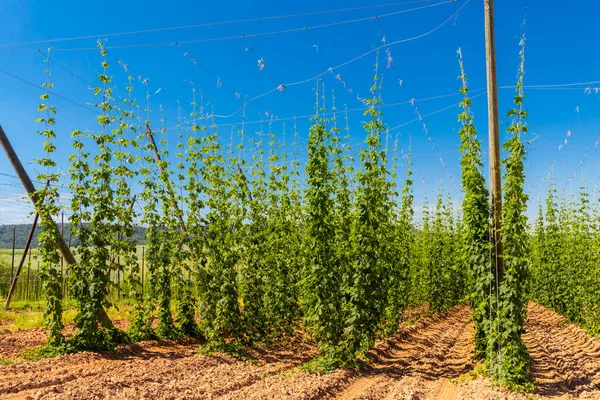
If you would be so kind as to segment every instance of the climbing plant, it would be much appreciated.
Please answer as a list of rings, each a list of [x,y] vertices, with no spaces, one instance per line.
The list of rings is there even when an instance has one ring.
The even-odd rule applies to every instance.
[[[507,131],[512,135],[502,146],[509,153],[503,161],[505,168],[503,191],[504,195],[502,214],[502,238],[504,246],[503,261],[504,266],[500,282],[497,301],[498,315],[494,318],[490,343],[492,354],[500,354],[489,359],[493,375],[508,387],[532,387],[528,353],[521,339],[524,323],[526,306],[525,285],[529,268],[529,255],[526,208],[527,196],[523,189],[525,178],[524,170],[525,146],[520,136],[527,133],[527,126],[524,120],[527,115],[523,105],[524,94],[523,87],[525,52],[525,36],[521,41],[520,60],[516,90],[516,94],[514,98],[515,108],[508,112],[508,117],[513,118]]]
[[[56,150],[55,141],[56,135],[54,129],[57,110],[50,102],[50,93],[53,86],[51,79],[50,49],[46,57],[45,80],[43,84],[44,92],[41,96],[42,101],[38,106],[38,111],[42,112],[44,116],[35,119],[37,123],[43,124],[43,128],[39,133],[44,139],[43,148],[46,154],[44,158],[37,160],[37,164],[46,171],[38,173],[38,179],[43,186],[39,187],[32,198],[40,217],[42,231],[38,237],[38,247],[41,261],[39,269],[39,273],[46,301],[46,307],[44,312],[45,322],[49,333],[48,342],[49,348],[59,348],[64,344],[62,315],[63,311],[62,300],[62,273],[58,251],[58,237],[59,233],[52,217],[58,215],[59,211],[58,202],[59,198],[58,187],[59,175],[56,163],[52,157]]]
[[[356,173],[357,184],[355,206],[356,216],[353,220],[351,238],[353,245],[352,260],[344,284],[348,294],[348,300],[344,307],[344,345],[348,354],[353,358],[373,345],[386,302],[387,286],[385,239],[389,226],[391,206],[391,190],[386,163],[386,153],[382,147],[381,137],[385,131],[379,106],[381,102],[379,94],[380,78],[376,62],[374,81],[371,91],[372,97],[366,101],[367,108],[364,113],[369,119],[364,125],[367,148],[359,152],[363,168]]]
[[[74,141],[73,145],[78,151],[79,157],[73,159],[71,188],[74,193],[74,199],[71,204],[73,213],[72,222],[77,227],[75,232],[81,240],[76,249],[79,259],[73,270],[74,290],[74,297],[78,305],[78,311],[75,321],[77,330],[71,342],[74,348],[80,350],[93,350],[113,348],[116,344],[126,339],[113,325],[106,313],[105,308],[109,306],[110,275],[116,264],[117,253],[124,248],[117,241],[117,235],[121,235],[118,222],[121,209],[115,206],[113,199],[118,197],[122,203],[128,192],[127,185],[123,179],[129,174],[128,169],[121,168],[116,179],[120,181],[119,195],[113,184],[114,175],[113,162],[117,157],[122,160],[127,157],[114,148],[117,142],[117,136],[123,134],[123,125],[111,131],[111,126],[116,120],[117,109],[114,105],[113,90],[110,86],[111,78],[108,73],[107,53],[101,41],[97,41],[103,60],[101,64],[102,69],[98,76],[100,86],[94,89],[94,94],[100,97],[100,101],[94,105],[100,110],[97,121],[100,126],[99,131],[91,134],[91,139],[96,146],[95,156],[90,159],[90,153],[85,153],[82,134],[78,130],[73,133]]]
[[[458,118],[462,125],[459,131],[461,159],[462,186],[464,193],[464,198],[462,204],[463,242],[466,247],[463,252],[465,265],[469,271],[470,295],[470,304],[473,310],[473,320],[476,328],[475,339],[475,352],[477,357],[481,359],[487,356],[489,322],[490,318],[489,307],[489,290],[491,283],[491,253],[489,223],[489,196],[482,171],[483,167],[481,159],[481,145],[478,139],[471,109],[471,100],[468,93],[468,81],[463,62],[462,51],[458,49],[458,59],[462,86],[460,90],[463,96],[460,106],[462,110]]]
[[[324,368],[336,368],[338,347],[344,327],[343,314],[344,299],[341,284],[343,276],[343,264],[336,260],[336,227],[333,219],[335,211],[333,182],[334,177],[330,168],[330,150],[331,133],[327,130],[319,113],[319,86],[316,85],[316,105],[315,116],[309,132],[308,153],[308,162],[306,168],[308,187],[305,193],[307,211],[306,224],[305,246],[307,250],[306,263],[303,268],[302,287],[302,303],[304,310],[304,323],[308,331],[317,342],[321,351],[324,355],[323,364]],[[346,201],[343,197],[338,201]],[[336,164],[339,169],[339,159]],[[338,231],[338,235],[344,234]]]

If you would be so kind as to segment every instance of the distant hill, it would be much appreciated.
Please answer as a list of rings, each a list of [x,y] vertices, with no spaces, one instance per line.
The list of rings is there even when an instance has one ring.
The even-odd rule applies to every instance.
[[[12,248],[13,236],[13,229],[16,228],[15,235],[16,248],[24,248],[32,225],[30,224],[19,224],[17,225],[0,225],[0,249],[8,249]],[[145,235],[146,229],[142,227],[136,227],[133,239],[134,239],[137,244],[145,244]],[[65,242],[71,240],[71,245],[74,246],[79,243],[76,237],[71,237],[71,225],[65,223],[64,232]],[[38,243],[37,238],[42,229],[38,225],[33,240],[32,247],[36,248]],[[60,223],[59,225],[59,231],[60,229]]]

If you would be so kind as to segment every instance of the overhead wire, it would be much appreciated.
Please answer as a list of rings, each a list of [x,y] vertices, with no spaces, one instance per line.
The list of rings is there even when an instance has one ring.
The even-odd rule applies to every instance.
[[[204,43],[222,41],[238,40],[256,37],[271,36],[282,34],[304,31],[308,27],[298,27],[266,32],[252,33],[238,35],[178,41],[162,42],[145,43],[110,46],[106,46],[106,50],[170,46],[185,44],[189,44]],[[441,2],[405,10],[402,10],[390,13],[336,22],[310,26],[309,29],[321,29],[336,26],[368,21],[377,18],[383,18],[434,7],[452,3],[454,0],[446,0]],[[97,47],[81,47],[77,48],[53,48],[53,51],[84,51],[97,50]],[[28,52],[35,51],[28,49],[12,49],[6,50],[0,49],[0,52],[17,52],[19,51]],[[97,35],[87,39],[101,37]]]
[[[398,40],[388,43],[384,45],[378,46],[336,66],[332,67],[325,71],[311,78],[299,81],[286,84],[286,86],[292,86],[302,84],[318,78],[322,76],[335,70],[350,64],[361,59],[366,56],[384,48],[398,44],[404,43],[420,39],[434,33],[445,25],[461,10],[467,5],[469,4],[471,0],[467,0],[458,10],[453,13],[446,19],[441,23],[432,29],[424,33],[409,38]]]
[[[303,84],[314,81],[323,76],[334,71],[359,60],[366,56],[386,47],[419,39],[429,35],[435,32],[449,22],[458,11],[462,10],[465,6],[469,4],[471,0],[467,0],[463,5],[440,24],[434,28],[422,34],[413,37],[395,41],[382,46],[375,47],[359,55],[336,66],[330,67],[327,70],[309,78],[298,81],[287,83],[281,83],[286,88]],[[247,104],[280,90],[279,87],[277,87],[256,96],[247,101]],[[228,115],[218,117],[229,118],[239,113],[244,107],[242,107]]]
[[[387,67],[393,69],[401,88],[407,91],[410,99],[410,103],[417,118],[409,122],[410,123],[423,120],[423,116],[418,108],[412,99],[413,99],[405,85],[403,85],[403,81],[399,72],[394,62],[389,48],[387,48],[386,53],[388,58]],[[440,163],[453,184],[457,189],[459,193],[461,192],[454,177],[449,170],[434,140],[430,134],[426,124],[422,122],[422,129],[434,149],[438,154]],[[380,20],[378,18],[377,23],[380,30],[381,41],[385,44],[387,43],[387,35],[385,34],[383,26]],[[402,125],[389,129],[388,131],[399,129]],[[438,111],[439,113],[455,106],[451,106]],[[455,10],[455,15],[458,15],[458,10]],[[456,106],[460,104],[459,102]]]
[[[410,1],[398,2],[374,5],[351,7],[329,10],[299,13],[292,14],[271,16],[250,18],[234,20],[213,22],[198,24],[174,26],[173,27],[155,28],[142,30],[128,31],[89,35],[60,38],[0,44],[0,47],[10,47],[14,46],[71,41],[89,39],[94,39],[102,37],[112,37],[169,31],[205,27],[236,24],[241,23],[260,22],[270,20],[293,18],[344,12],[396,6],[410,4],[431,2],[433,0],[414,0]]]
[[[342,78],[341,74],[336,74],[335,78],[343,87],[348,93],[353,94],[356,92],[356,100],[360,102],[364,106],[360,109],[363,110],[366,108],[365,102],[366,99],[362,99],[357,91],[348,83],[346,78]],[[312,33],[310,29],[306,28],[306,30],[310,37],[313,43],[313,48],[315,48],[316,53],[324,60],[326,65],[327,65],[328,69],[333,68],[333,64],[327,56],[326,56],[317,42],[315,37]]]
[[[420,99],[413,99],[406,101],[387,103],[380,105],[381,108],[393,107],[401,105],[406,105],[412,102],[417,103],[424,102],[446,98],[459,96],[460,92],[455,92],[442,95],[433,96]],[[288,117],[278,117],[276,121],[288,121],[296,119],[309,119],[315,116],[312,114]],[[363,112],[365,108],[360,106],[359,108],[355,108],[346,110],[348,113],[359,112]],[[229,127],[239,124],[237,123],[223,123],[218,125],[218,127]],[[245,121],[245,124],[258,124],[265,121],[257,120]],[[486,90],[483,88],[479,88],[470,91],[474,93]],[[333,115],[333,112],[325,112],[321,114],[326,117]],[[168,127],[167,130],[172,130],[177,128],[177,126]],[[424,115],[427,116],[433,115],[432,113]],[[417,119],[409,121],[409,123],[417,120]],[[455,105],[445,108],[448,109]],[[441,111],[437,109],[436,113]],[[478,93],[479,96],[482,93]]]
[[[242,92],[236,89],[229,85],[226,81],[222,80],[219,76],[207,68],[204,64],[200,62],[193,56],[189,50],[185,50],[184,57],[188,57],[192,63],[195,69],[199,66],[201,68],[208,74],[216,80],[221,83],[221,86],[227,89],[232,92],[237,99],[245,102],[245,96],[242,100]],[[259,109],[263,114],[266,110],[254,103],[251,103],[251,105]],[[223,118],[224,116],[215,115],[216,118]]]
[[[257,66],[261,72],[265,69],[275,80],[275,85],[277,85],[277,89],[280,93],[284,93],[286,87],[282,84],[283,80],[278,77],[274,72],[272,68],[264,62],[264,58],[260,55],[259,55],[254,46],[250,45],[250,44],[245,37],[244,41],[246,45],[246,52],[250,51],[253,54],[258,58],[257,62]],[[291,92],[294,97],[302,104],[302,99],[295,93]],[[268,118],[268,112],[266,115]]]
[[[84,104],[78,102],[60,94],[55,92],[56,91],[49,90],[49,93],[70,103],[94,113],[95,114],[100,114],[100,112],[91,108]],[[46,89],[26,79],[20,77],[5,70],[0,68],[0,72],[8,76],[27,84],[40,90],[44,90]]]

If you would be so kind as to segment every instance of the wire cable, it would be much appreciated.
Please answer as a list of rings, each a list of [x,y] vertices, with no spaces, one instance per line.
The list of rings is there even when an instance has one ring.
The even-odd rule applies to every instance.
[[[194,39],[182,41],[158,42],[122,45],[114,46],[104,46],[107,50],[136,48],[155,47],[169,46],[185,44],[189,44],[236,40],[248,38],[268,36],[304,31],[306,29],[319,29],[362,22],[372,20],[378,18],[383,18],[434,7],[452,3],[454,0],[447,0],[442,2],[420,7],[385,14],[366,17],[306,27],[291,28],[287,29],[272,31],[220,37],[198,39]],[[77,48],[53,48],[53,51],[84,51],[97,50],[97,47],[81,47]],[[7,50],[0,50],[0,52],[16,52],[20,51],[27,52],[36,51],[34,50],[9,49]],[[91,38],[98,38],[98,36],[92,36]]]
[[[88,39],[93,39],[101,37],[112,37],[150,33],[187,29],[235,24],[242,23],[258,22],[270,20],[284,19],[319,15],[335,13],[396,6],[408,4],[423,3],[433,1],[431,0],[414,0],[412,1],[398,2],[375,5],[361,6],[338,9],[291,14],[251,18],[217,22],[177,26],[171,27],[157,28],[141,30],[117,32],[94,35],[89,35],[70,37],[21,42],[0,44],[0,47],[9,47],[22,45],[26,45],[72,41]]]

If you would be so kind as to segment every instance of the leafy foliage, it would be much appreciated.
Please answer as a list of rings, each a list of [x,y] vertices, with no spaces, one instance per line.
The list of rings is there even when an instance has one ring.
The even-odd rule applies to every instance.
[[[305,195],[307,204],[305,245],[306,249],[306,263],[303,270],[302,289],[302,303],[304,310],[304,324],[307,330],[319,345],[321,351],[333,359],[336,355],[343,331],[345,298],[341,290],[346,258],[340,249],[336,249],[336,239],[346,233],[338,230],[336,235],[334,192],[333,185],[334,176],[330,168],[330,150],[331,134],[327,131],[319,114],[319,95],[317,89],[317,110],[314,123],[309,132],[308,153],[309,159],[306,168],[308,179],[308,188]],[[337,198],[341,202],[347,201],[343,194]],[[336,168],[340,169],[340,159],[336,163]],[[338,215],[341,223],[344,215]]]
[[[367,149],[361,151],[360,158],[364,168],[356,174],[357,184],[355,206],[355,212],[350,239],[353,243],[352,258],[344,283],[347,293],[348,302],[345,306],[344,346],[348,354],[356,355],[373,345],[378,327],[385,309],[386,302],[387,271],[389,267],[386,263],[388,256],[385,245],[385,235],[390,229],[389,223],[391,219],[391,187],[388,177],[389,173],[386,166],[386,152],[382,149],[381,137],[385,129],[383,125],[381,112],[378,106],[381,102],[379,94],[380,77],[376,63],[374,83],[371,89],[372,97],[367,100],[367,108],[364,113],[370,118],[363,126],[367,134]]]
[[[57,184],[59,177],[56,164],[50,156],[57,150],[52,140],[56,137],[53,127],[55,123],[56,108],[50,104],[50,89],[54,88],[50,80],[51,72],[48,52],[45,74],[46,79],[43,85],[45,92],[41,97],[42,102],[37,108],[44,113],[45,117],[36,119],[36,122],[44,124],[44,129],[39,132],[45,139],[43,146],[47,156],[37,161],[38,165],[46,169],[46,173],[41,173],[37,176],[39,181],[47,181],[46,185],[35,192],[33,199],[40,217],[42,230],[38,238],[38,247],[41,259],[39,274],[46,300],[46,308],[44,314],[49,335],[48,346],[58,348],[64,344],[62,314],[62,271],[60,265],[60,257],[58,253],[58,237],[59,233],[52,217],[58,214],[59,210],[58,203],[58,189]]]
[[[473,310],[473,320],[476,328],[475,339],[475,353],[478,358],[484,358],[487,354],[490,313],[489,308],[489,289],[492,284],[491,263],[491,250],[489,226],[489,194],[486,187],[482,170],[483,166],[481,159],[481,145],[478,139],[470,107],[471,101],[468,95],[468,82],[464,67],[461,50],[459,48],[458,55],[462,86],[460,90],[463,95],[463,99],[461,103],[462,111],[458,118],[462,125],[459,134],[461,141],[460,150],[462,154],[461,162],[462,180],[462,186],[465,194],[462,204],[463,235],[464,251],[463,261],[469,271],[470,303]]]
[[[355,161],[350,144],[348,113],[345,109],[345,138],[341,137],[334,93],[329,109],[323,83],[317,83],[315,115],[307,134],[307,163],[301,172],[298,147],[302,139],[295,120],[291,152],[286,142],[286,126],[267,114],[256,133],[246,133],[246,100],[240,129],[232,127],[227,148],[225,136],[193,84],[189,118],[182,118],[180,104],[177,125],[167,129],[162,105],[160,129],[152,133],[149,86],[145,79],[146,105],[143,111],[133,98],[135,79],[128,69],[127,97],[118,102],[105,48],[99,41],[102,63],[96,95],[99,127],[91,133],[72,131],[70,222],[76,241],[77,263],[68,267],[70,292],[77,309],[75,336],[66,344],[62,334],[62,294],[56,228],[50,217],[58,212],[56,163],[52,162],[55,109],[49,104],[49,89],[42,99],[46,158],[38,162],[48,170],[37,178],[51,183],[35,195],[43,226],[40,242],[50,341],[44,355],[68,351],[108,349],[123,341],[200,335],[207,340],[203,352],[224,351],[239,356],[242,344],[280,340],[302,326],[317,343],[320,355],[305,368],[320,371],[359,364],[378,338],[397,334],[407,307],[416,306],[438,314],[468,300],[473,310],[477,357],[486,360],[495,378],[508,387],[530,387],[528,356],[521,341],[527,293],[596,332],[600,329],[598,247],[598,215],[590,206],[586,187],[577,201],[558,200],[554,185],[549,192],[545,212],[541,209],[532,239],[527,232],[524,162],[525,146],[520,136],[527,132],[523,102],[524,53],[522,52],[509,140],[506,144],[503,228],[506,266],[503,279],[495,282],[489,219],[490,203],[482,170],[481,147],[472,116],[467,79],[459,49],[459,61],[462,99],[459,123],[463,199],[460,211],[455,209],[452,199],[440,190],[433,206],[425,205],[420,222],[414,215],[413,173],[418,173],[410,155],[403,152],[397,135],[392,158],[387,146],[390,136],[382,112],[382,78],[377,64],[370,98],[365,101],[365,145]],[[104,310],[113,304],[115,290],[132,305],[128,337],[113,327]],[[141,269],[135,246],[135,227],[140,223],[145,227],[146,245]],[[178,135],[174,161],[170,159],[169,136],[175,128]],[[398,182],[399,149],[406,169],[401,189]],[[48,67],[46,89],[51,88]],[[236,129],[240,142],[233,146]],[[498,284],[499,296],[491,292]]]
[[[513,136],[504,143],[504,149],[509,152],[507,158],[503,160],[506,169],[503,188],[504,194],[502,234],[504,248],[503,259],[504,269],[499,286],[498,298],[496,298],[498,314],[493,322],[498,325],[491,328],[490,346],[499,356],[497,362],[495,357],[490,358],[493,373],[505,386],[532,388],[529,356],[521,338],[524,324],[526,308],[525,285],[529,268],[529,256],[526,207],[528,198],[523,189],[525,179],[524,170],[525,146],[521,139],[521,135],[527,133],[527,126],[524,120],[527,114],[523,107],[524,95],[523,91],[525,38],[523,36],[514,108],[508,112],[508,117],[514,117],[508,131]]]
[[[531,240],[531,271],[530,294],[533,299],[563,315],[570,321],[580,324],[594,335],[600,334],[600,315],[598,307],[600,296],[599,286],[600,278],[600,265],[598,261],[598,207],[591,204],[589,199],[590,195],[584,181],[576,198],[563,192],[561,196],[558,195],[553,177],[550,178],[544,209],[540,204],[534,231]]]
[[[100,126],[100,131],[90,135],[97,148],[97,152],[93,158],[85,150],[80,131],[73,131],[73,145],[78,154],[71,157],[71,190],[75,193],[71,204],[72,214],[71,221],[81,242],[76,247],[76,253],[80,259],[71,268],[73,297],[77,304],[78,313],[74,321],[78,329],[72,340],[72,346],[78,350],[95,350],[108,349],[124,340],[124,336],[115,329],[106,315],[105,308],[110,305],[108,299],[111,271],[121,271],[120,256],[130,265],[134,262],[133,253],[135,245],[126,239],[133,234],[132,214],[129,206],[131,193],[126,179],[132,177],[133,171],[125,164],[130,163],[129,157],[122,147],[127,144],[122,139],[125,128],[124,123],[118,124],[116,128],[111,130],[111,125],[117,121],[115,114],[119,115],[119,107],[113,104],[113,90],[109,85],[112,79],[107,75],[109,66],[106,60],[107,53],[100,41],[98,43],[103,59],[102,72],[97,76],[102,86],[93,92],[97,95],[101,95],[101,102],[96,104],[100,111],[98,122]],[[114,161],[120,164],[114,168]]]

